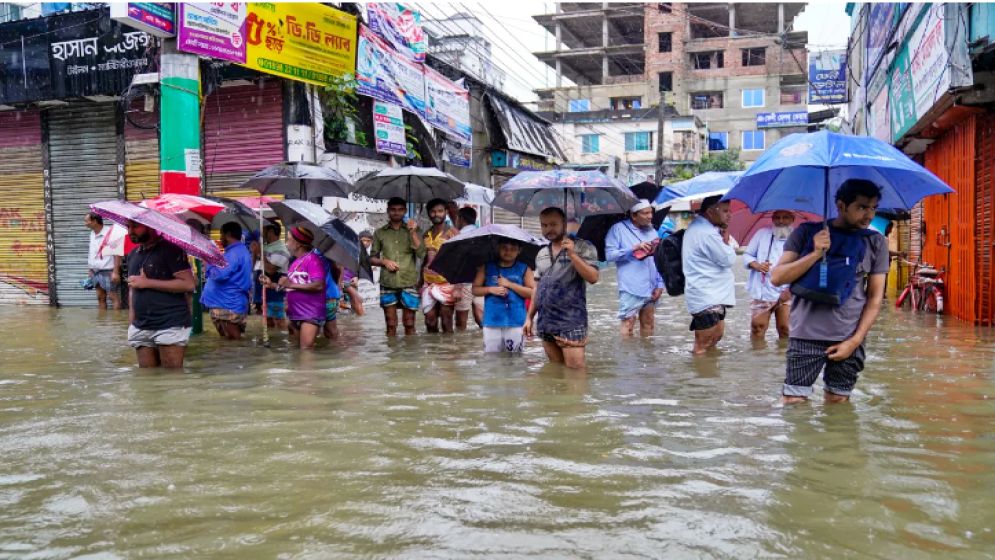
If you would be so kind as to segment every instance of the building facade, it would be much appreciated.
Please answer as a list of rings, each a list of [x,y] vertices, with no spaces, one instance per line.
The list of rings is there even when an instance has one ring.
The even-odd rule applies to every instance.
[[[492,62],[492,44],[485,36],[483,22],[473,14],[460,12],[446,19],[428,20],[423,21],[423,27],[429,38],[429,52],[439,60],[472,76],[491,87],[503,90],[506,72]]]

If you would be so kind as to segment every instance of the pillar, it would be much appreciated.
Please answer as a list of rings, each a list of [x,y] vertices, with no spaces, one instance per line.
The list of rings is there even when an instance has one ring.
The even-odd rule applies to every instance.
[[[784,21],[785,17],[784,10],[784,4],[779,2],[777,6],[778,8],[778,23],[777,32],[779,35],[784,33]]]
[[[556,87],[558,88],[562,87],[562,66],[561,61],[558,57],[555,62],[556,80]]]
[[[607,16],[606,14],[602,22],[602,46],[605,50],[609,45],[609,24]],[[602,54],[602,84],[606,84],[608,82],[609,72],[609,59],[608,59],[607,50]]]
[[[735,4],[730,2],[729,7],[728,27],[730,28],[729,33],[729,37],[735,37],[736,35],[735,31],[736,23],[736,19]]]

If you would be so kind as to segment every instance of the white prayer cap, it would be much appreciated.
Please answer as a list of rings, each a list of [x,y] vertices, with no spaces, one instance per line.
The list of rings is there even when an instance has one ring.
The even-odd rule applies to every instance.
[[[641,199],[629,209],[630,213],[635,213],[647,208],[651,207],[650,201],[646,199]]]

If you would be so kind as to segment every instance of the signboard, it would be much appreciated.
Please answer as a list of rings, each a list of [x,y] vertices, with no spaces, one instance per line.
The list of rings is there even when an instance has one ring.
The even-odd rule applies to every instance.
[[[49,59],[48,64],[51,70],[51,98],[58,99],[98,95],[119,95],[129,87],[133,74],[148,70],[155,54],[149,50],[154,45],[151,36],[141,31],[130,31],[114,21],[111,26],[101,25],[100,19],[106,24],[107,18],[94,19],[91,12],[88,20],[76,25],[60,25],[52,21],[48,49]]]
[[[180,2],[179,7],[179,17],[178,48],[183,51],[208,57],[243,64],[246,60],[246,3],[186,3]]]
[[[443,161],[447,162],[455,166],[469,168],[472,166],[472,145],[468,142],[464,143],[460,139],[451,137],[444,134],[441,143]]]
[[[326,152],[321,154],[319,165],[335,169],[348,179],[354,183],[371,172],[380,171],[389,167],[387,163],[383,161],[361,158],[335,153]],[[348,198],[342,197],[324,197],[322,202],[325,208],[331,210],[338,209],[344,212],[355,212],[386,213],[386,201],[372,199],[352,192]]]
[[[897,141],[929,111],[935,103],[951,86],[950,56],[945,45],[943,12],[941,6],[927,9],[923,17],[898,53],[892,68],[890,89],[891,141]]]
[[[836,50],[816,53],[809,53],[809,102],[813,104],[820,103],[830,104],[845,103],[847,98],[846,50]]]
[[[891,112],[888,107],[889,90],[886,88],[882,88],[872,103],[867,113],[868,117],[868,134],[873,137],[886,142],[890,143],[891,139]]]
[[[416,62],[424,62],[426,57],[428,43],[427,38],[420,24],[421,20],[420,12],[406,7],[400,3],[392,2],[376,2],[367,4],[367,21],[371,30],[385,40],[397,52],[409,60]]]
[[[893,31],[899,4],[893,3],[868,3],[869,10],[867,23],[866,56],[866,75],[872,75],[876,69],[887,47],[887,42]]]
[[[469,91],[464,89],[435,70],[426,66],[424,72],[426,99],[426,119],[429,124],[467,143],[471,141],[472,131],[470,121],[470,100]]]
[[[808,113],[803,110],[798,112],[777,112],[773,113],[767,112],[756,114],[756,124],[757,128],[768,128],[787,127],[808,126]]]
[[[170,38],[175,36],[176,22],[174,7],[172,3],[146,3],[114,2],[110,4],[111,18],[126,25],[159,37]]]
[[[397,105],[380,101],[373,101],[373,113],[375,144],[377,152],[403,156],[407,156],[405,128],[403,120],[403,113],[401,107]]]
[[[245,22],[247,51],[244,63],[248,67],[261,72],[300,81],[321,85],[332,83],[334,79],[355,72],[355,56],[356,18],[342,11],[316,3],[279,3],[249,3]]]
[[[426,105],[423,66],[399,56],[384,41],[365,26],[361,26],[359,32],[358,58],[356,71],[357,93],[382,101],[399,105],[404,109],[424,118]]]

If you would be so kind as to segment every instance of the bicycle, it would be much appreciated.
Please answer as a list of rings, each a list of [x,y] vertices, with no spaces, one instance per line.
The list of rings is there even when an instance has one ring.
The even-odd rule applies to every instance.
[[[900,262],[913,267],[912,273],[905,288],[896,300],[895,308],[907,306],[914,311],[926,311],[939,314],[943,313],[944,299],[944,282],[945,268],[936,269],[927,263],[918,262],[914,263],[904,260]]]

